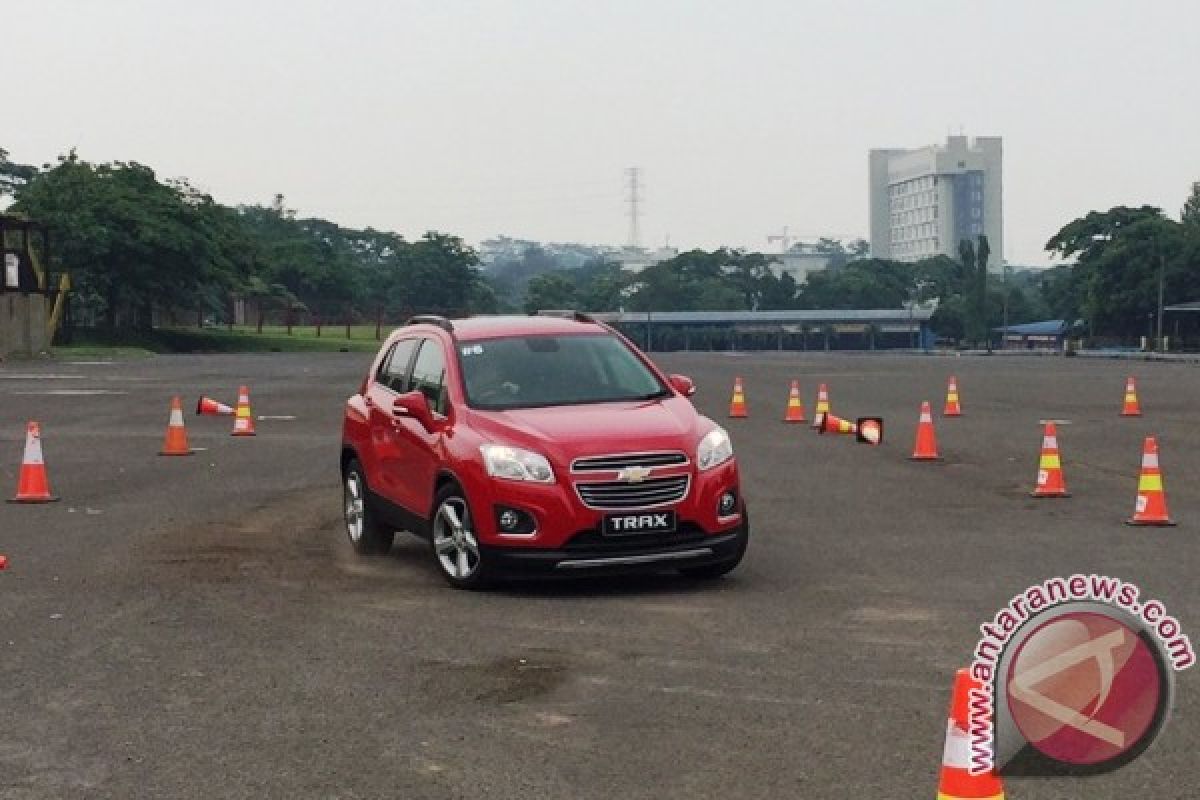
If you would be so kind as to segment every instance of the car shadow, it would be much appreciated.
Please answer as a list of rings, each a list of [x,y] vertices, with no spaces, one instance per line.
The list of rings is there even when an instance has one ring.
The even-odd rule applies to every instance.
[[[507,577],[499,580],[484,593],[513,597],[553,597],[576,598],[620,596],[674,596],[737,590],[744,584],[736,572],[718,579],[691,578],[670,570],[658,572],[621,575],[585,576]],[[425,540],[402,531],[384,560],[395,567],[414,570],[440,584],[445,585]]]

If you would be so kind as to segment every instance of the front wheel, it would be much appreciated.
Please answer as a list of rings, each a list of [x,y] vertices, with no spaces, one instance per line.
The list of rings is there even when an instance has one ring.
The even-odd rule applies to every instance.
[[[430,541],[435,560],[444,579],[452,586],[459,589],[483,589],[491,584],[490,569],[483,551],[478,542],[473,525],[473,518],[462,489],[456,485],[449,484],[439,491],[435,499],[435,510],[432,522]]]
[[[394,538],[394,531],[380,526],[370,502],[369,491],[361,464],[356,460],[351,460],[345,469],[344,486],[344,518],[347,535],[355,551],[362,555],[386,554],[391,549]]]

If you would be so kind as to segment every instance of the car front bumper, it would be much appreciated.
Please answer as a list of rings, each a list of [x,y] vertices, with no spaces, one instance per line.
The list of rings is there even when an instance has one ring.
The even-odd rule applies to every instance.
[[[655,572],[704,566],[729,561],[739,557],[746,547],[748,536],[747,515],[743,512],[740,522],[734,527],[716,534],[706,534],[695,526],[686,526],[677,534],[641,538],[636,535],[621,537],[604,537],[596,530],[580,531],[561,549],[535,549],[520,547],[483,546],[485,560],[500,574],[512,577],[568,577]]]

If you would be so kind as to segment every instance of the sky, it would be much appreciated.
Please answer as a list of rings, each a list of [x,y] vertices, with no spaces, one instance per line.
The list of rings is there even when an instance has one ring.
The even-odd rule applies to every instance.
[[[642,244],[651,246],[777,248],[765,238],[787,225],[794,236],[867,237],[867,151],[874,147],[917,147],[940,142],[950,133],[1004,137],[1005,257],[1013,264],[1047,264],[1044,243],[1064,224],[1089,210],[1149,203],[1176,215],[1200,169],[1200,2],[1089,0],[881,0],[745,0],[734,2],[667,0],[422,0],[207,0],[3,0],[5,99],[0,144],[16,162],[42,164],[73,148],[87,161],[139,161],[166,178],[185,177],[223,203],[268,204],[278,191],[299,214],[419,236],[428,229],[454,233],[473,243],[498,234],[547,241],[623,244],[628,238],[625,169],[642,168]]]

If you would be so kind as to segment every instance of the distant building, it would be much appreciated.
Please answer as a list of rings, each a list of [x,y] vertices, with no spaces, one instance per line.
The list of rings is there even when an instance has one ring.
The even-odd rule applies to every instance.
[[[676,257],[679,253],[678,249],[668,246],[663,246],[653,250],[637,247],[624,247],[615,258],[621,265],[622,269],[634,273],[640,272],[648,267],[663,261]]]
[[[914,261],[938,255],[957,258],[959,243],[964,239],[975,241],[980,234],[987,236],[990,249],[989,268],[999,272],[1003,265],[1002,162],[1002,141],[1000,137],[978,137],[970,140],[965,136],[950,136],[945,145],[934,145],[914,150],[892,149],[872,149],[869,154],[869,203],[871,255],[875,258]]]
[[[797,284],[804,284],[810,274],[827,270],[832,259],[831,253],[818,252],[812,244],[800,244],[792,245],[786,252],[770,255],[775,261],[768,266],[777,279],[784,274],[790,275]]]

